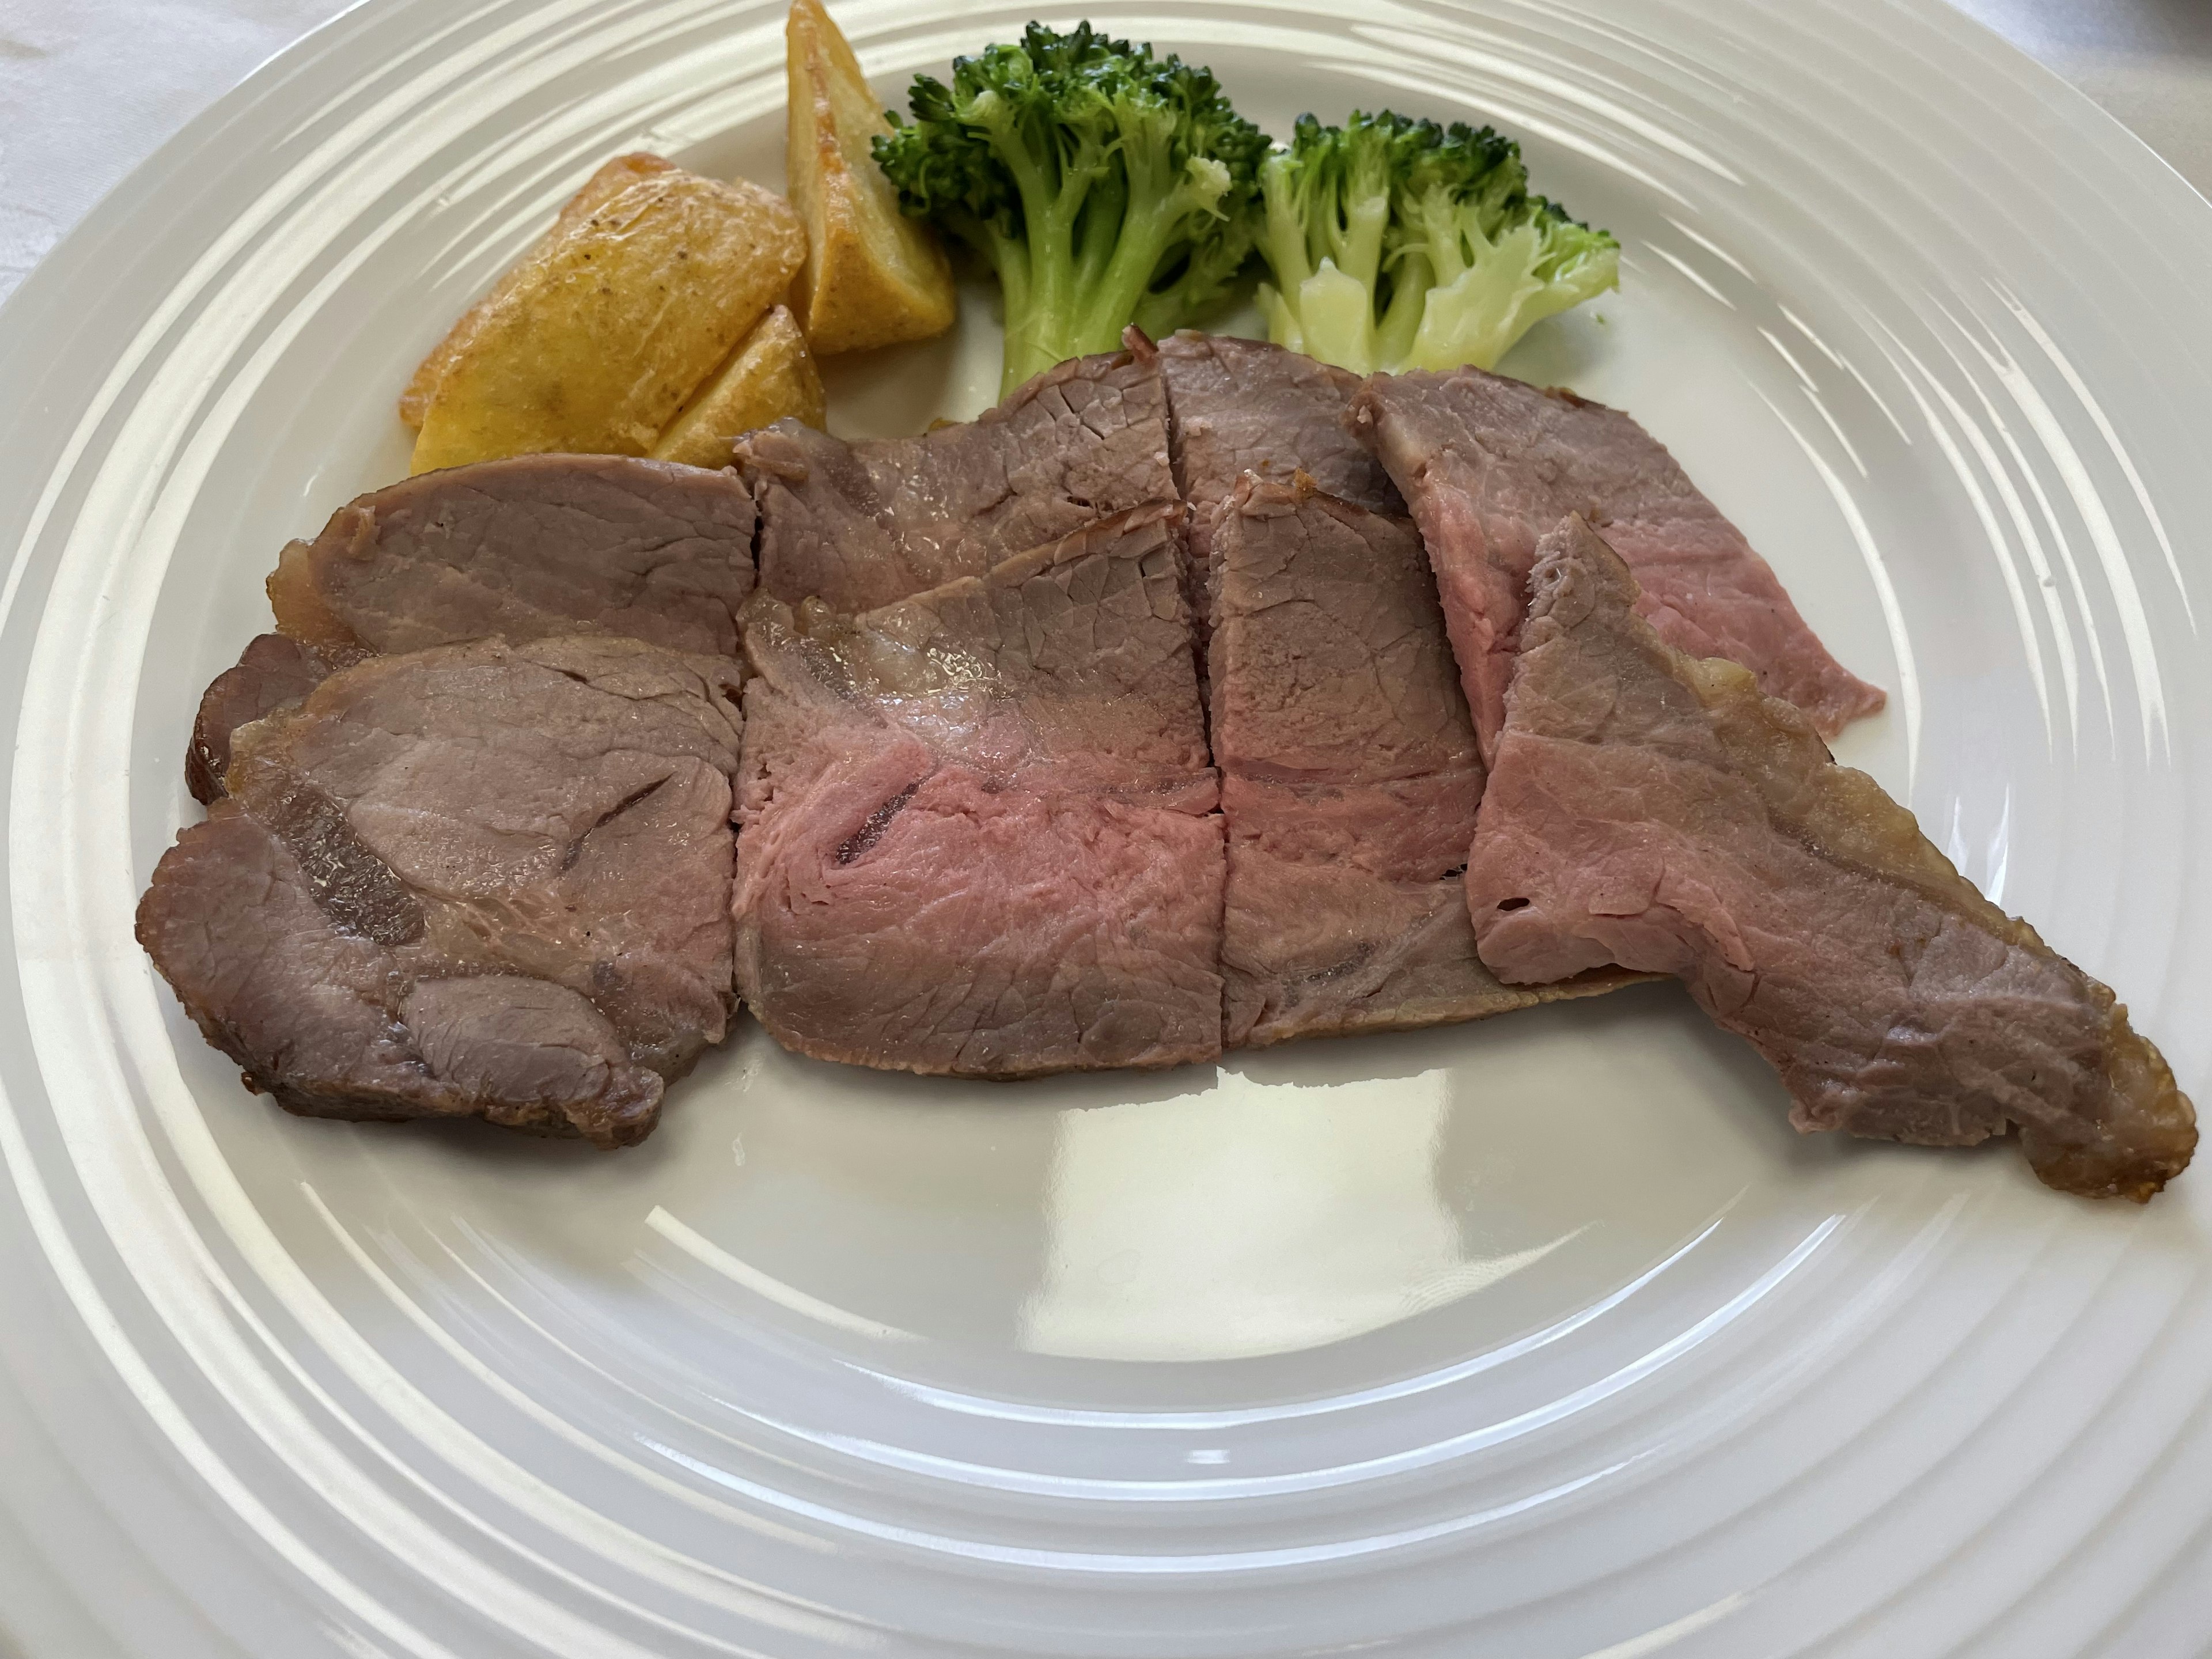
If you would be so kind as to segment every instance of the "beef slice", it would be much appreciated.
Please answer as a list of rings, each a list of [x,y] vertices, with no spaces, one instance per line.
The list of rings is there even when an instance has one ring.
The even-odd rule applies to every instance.
[[[1578,517],[1559,526],[1542,544],[1466,884],[1484,962],[1509,983],[1539,984],[1608,963],[1679,976],[1717,1024],[1748,1039],[1783,1077],[1797,1127],[1936,1146],[1969,1145],[2014,1128],[2033,1169],[2045,1183],[2074,1194],[2146,1200],[2188,1164],[2197,1140],[2193,1109],[2154,1048],[2134,1030],[2112,994],[1980,895],[1921,833],[1913,817],[1863,774],[1834,764],[1810,718],[1735,664],[1680,653],[1644,620],[1631,568]]]
[[[788,420],[739,440],[736,460],[756,492],[762,520],[759,562],[762,586],[773,598],[794,605],[817,598],[840,613],[860,613],[957,579],[984,574],[1002,560],[1062,537],[1096,520],[1176,495],[1169,463],[1165,402],[1154,348],[1133,330],[1128,350],[1069,361],[1033,379],[975,422],[943,426],[916,438],[851,444]]]
[[[1637,575],[1641,612],[1668,642],[1695,656],[1728,658],[1751,670],[1764,691],[1797,705],[1825,736],[1882,707],[1885,694],[1842,668],[1805,623],[1769,565],[1693,484],[1666,449],[1626,414],[1559,391],[1548,391],[1472,368],[1371,377],[1356,398],[1353,422],[1408,501],[1435,568],[1451,637],[1485,751],[1497,740],[1537,540],[1568,514],[1578,514],[1602,532]]]
[[[606,635],[507,644],[497,641],[375,657],[326,678],[300,702],[235,732],[224,799],[164,855],[138,909],[138,937],[204,1035],[244,1068],[247,1085],[303,1115],[376,1119],[463,1115],[615,1146],[640,1139],[655,1123],[664,1088],[722,1036],[733,1008],[729,908],[734,845],[728,816],[740,739],[738,665]]]
[[[534,454],[429,472],[362,496],[337,512],[313,541],[294,541],[284,549],[267,588],[281,633],[326,653],[404,652],[492,636],[515,641],[592,632],[617,634],[677,650],[733,657],[738,651],[738,618],[754,586],[755,510],[750,491],[735,474],[624,456]]]
[[[185,775],[188,788],[196,799],[209,805],[223,797],[234,731],[301,701],[337,667],[358,658],[333,653],[336,662],[314,647],[277,634],[262,634],[248,642],[236,665],[216,677],[201,698],[187,751]]]
[[[736,916],[738,981],[755,1016],[784,1046],[816,1057],[916,1073],[1008,1078],[1112,1066],[1161,1066],[1211,1059],[1220,1052],[1222,841],[1183,602],[1181,504],[1165,503],[1109,519],[974,575],[848,620],[817,603],[794,608],[763,596],[751,617]]]
[[[1285,483],[1302,472],[1328,496],[1378,513],[1402,517],[1406,507],[1387,471],[1353,433],[1347,416],[1363,380],[1350,372],[1265,342],[1184,331],[1158,346],[1170,414],[1172,463],[1176,487],[1193,510],[1190,537],[1193,563],[1202,571],[1211,568],[1213,526],[1244,474]]]

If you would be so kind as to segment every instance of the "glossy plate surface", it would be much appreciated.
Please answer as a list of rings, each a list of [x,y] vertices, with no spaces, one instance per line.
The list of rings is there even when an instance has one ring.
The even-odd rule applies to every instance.
[[[272,63],[139,173],[0,311],[0,714],[11,734],[0,1041],[0,1622],[33,1656],[958,1655],[2004,1656],[2195,1654],[2212,1626],[2212,1243],[2202,1171],[2143,1211],[2045,1194],[2008,1147],[1948,1156],[1797,1138],[1765,1068],[1662,987],[1458,1030],[1272,1051],[1208,1071],[994,1088],[929,1084],[795,1061],[745,1025],[634,1152],[295,1121],[252,1097],[185,1021],[130,937],[138,890],[191,806],[179,763],[198,690],[264,622],[259,583],[281,542],[404,467],[392,399],[417,356],[599,159],[641,145],[713,171],[780,176],[781,9],[746,0],[375,0]],[[1507,367],[1632,410],[1753,536],[1839,655],[1893,697],[1843,748],[1906,799],[1968,874],[2120,992],[2201,1100],[2212,1078],[2208,892],[2212,504],[2212,210],[2091,106],[1932,0],[1508,0],[1099,4],[1089,15],[1209,63],[1262,124],[1384,103],[1518,131],[1542,186],[1623,238],[1625,292],[1533,337]],[[900,430],[987,402],[996,351],[980,296],[959,343],[836,368],[834,407],[848,431]],[[860,0],[838,8],[880,90],[1020,26],[1024,7]]]

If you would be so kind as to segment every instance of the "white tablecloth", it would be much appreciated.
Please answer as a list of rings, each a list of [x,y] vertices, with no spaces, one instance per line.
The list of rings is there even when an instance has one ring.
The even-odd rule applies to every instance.
[[[0,0],[0,297],[126,173],[208,103],[289,41],[345,8],[345,0]],[[2212,194],[2212,0],[1955,0],[1963,9],[2006,33],[2104,103],[2209,194]]]
[[[2121,119],[2208,196],[2212,196],[2212,0],[1953,0],[1961,9],[1996,28],[2072,82]]]
[[[264,60],[346,6],[347,0],[0,0],[0,297],[12,290],[40,257],[135,166],[193,116]]]

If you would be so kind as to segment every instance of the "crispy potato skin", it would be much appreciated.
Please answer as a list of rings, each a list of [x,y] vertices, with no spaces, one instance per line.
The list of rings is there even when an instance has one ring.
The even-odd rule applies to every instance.
[[[896,192],[873,161],[871,141],[890,126],[848,44],[819,0],[793,0],[787,19],[788,134],[787,171],[791,198],[806,225],[807,263],[795,295],[799,318],[815,351],[823,356],[929,337],[945,331],[954,321],[957,303],[946,256],[929,228],[900,212]]]
[[[556,223],[520,261],[503,274],[493,289],[462,316],[419,366],[398,403],[401,418],[410,428],[420,430],[431,399],[449,366],[482,325],[485,317],[521,284],[530,269],[550,252],[563,235],[634,183],[673,169],[673,164],[650,154],[639,152],[619,156],[604,165],[562,208]]]
[[[665,431],[651,452],[653,458],[713,469],[730,465],[734,437],[789,416],[819,428],[823,423],[826,406],[823,387],[807,340],[789,308],[779,304],[756,325],[721,369]]]
[[[530,452],[647,454],[664,428],[789,286],[804,260],[806,238],[799,217],[780,197],[748,183],[725,184],[671,167],[647,171],[562,228],[472,313],[428,398],[410,470],[415,472]]]

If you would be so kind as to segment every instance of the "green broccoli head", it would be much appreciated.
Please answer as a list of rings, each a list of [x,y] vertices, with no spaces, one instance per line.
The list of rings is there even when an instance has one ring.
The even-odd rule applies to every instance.
[[[1020,42],[955,60],[951,85],[918,76],[910,94],[911,121],[892,115],[893,131],[877,139],[874,154],[908,214],[932,220],[988,258],[1002,282],[1006,325],[1005,389],[1066,358],[1113,349],[1131,321],[1156,334],[1176,328],[1224,290],[1249,252],[1258,219],[1257,172],[1271,141],[1233,110],[1209,71],[1102,34],[1085,22],[1063,34],[1031,22]]]
[[[1265,215],[1259,244],[1275,279],[1261,295],[1276,343],[1361,373],[1474,365],[1491,368],[1534,323],[1618,285],[1618,243],[1607,233],[1592,230],[1529,190],[1517,143],[1492,131],[1383,113],[1356,113],[1340,128],[1302,117],[1289,147],[1268,155],[1260,168]]]

